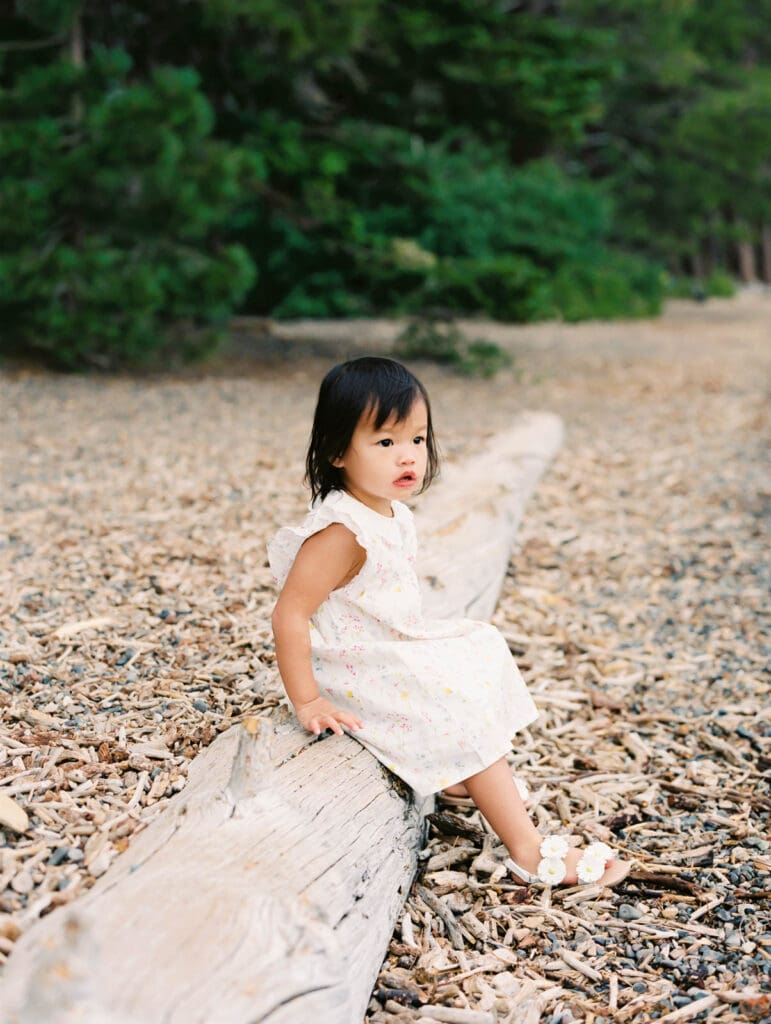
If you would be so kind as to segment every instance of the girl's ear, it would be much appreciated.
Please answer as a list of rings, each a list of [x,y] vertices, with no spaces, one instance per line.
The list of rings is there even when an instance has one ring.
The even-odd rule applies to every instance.
[[[331,465],[336,468],[343,468],[343,461],[342,457],[339,457],[331,460]]]

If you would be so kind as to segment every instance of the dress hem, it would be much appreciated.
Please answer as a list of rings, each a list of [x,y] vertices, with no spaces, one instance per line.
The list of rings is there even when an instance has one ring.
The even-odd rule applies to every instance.
[[[427,791],[421,790],[393,769],[387,767],[381,758],[360,739],[354,735],[354,738],[364,746],[379,760],[387,770],[399,778],[412,789],[418,801],[422,801],[448,787],[462,782],[469,777],[483,771],[499,760],[512,750],[514,744],[511,739],[501,746],[499,753],[493,755],[477,756],[477,766],[468,770],[460,769],[460,774],[456,770],[444,777],[432,788]],[[530,725],[540,717],[540,712],[537,708],[534,714],[515,728],[514,735]]]

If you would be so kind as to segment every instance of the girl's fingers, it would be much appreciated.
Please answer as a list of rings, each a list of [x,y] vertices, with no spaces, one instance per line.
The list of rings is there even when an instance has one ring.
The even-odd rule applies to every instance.
[[[335,711],[328,716],[325,716],[337,724],[343,725],[351,729],[356,727],[358,721],[355,716],[348,712],[335,709]],[[340,734],[337,729],[335,727],[335,733]]]
[[[363,723],[350,713],[334,711],[336,712],[315,717],[311,719],[307,727],[309,731],[311,731],[316,735],[328,728],[332,730],[336,735],[343,735],[343,730],[340,725],[345,725],[350,729],[363,728]]]
[[[350,729],[355,730],[363,727],[363,723],[354,716],[350,714],[346,714],[344,718],[341,715],[340,721]]]

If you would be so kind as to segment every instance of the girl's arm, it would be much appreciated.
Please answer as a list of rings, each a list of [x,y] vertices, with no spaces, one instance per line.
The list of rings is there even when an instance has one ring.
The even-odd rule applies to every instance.
[[[351,531],[341,524],[335,523],[308,538],[301,547],[284,584],[272,616],[276,655],[280,674],[288,696],[302,725],[317,735],[324,729],[330,728],[337,734],[342,735],[341,723],[353,729],[363,727],[361,721],[352,713],[339,709],[320,695],[312,670],[309,619],[332,591],[344,585],[358,573],[365,562],[366,554]]]

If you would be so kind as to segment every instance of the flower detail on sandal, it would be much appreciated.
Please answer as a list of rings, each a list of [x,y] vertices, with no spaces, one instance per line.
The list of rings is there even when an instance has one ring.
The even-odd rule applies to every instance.
[[[546,885],[555,885],[560,883],[564,878],[567,872],[566,865],[563,859],[556,857],[548,857],[541,860],[537,869],[537,878]]]
[[[603,842],[598,841],[590,843],[585,852],[585,856],[589,856],[596,857],[600,859],[609,860],[613,859],[615,855],[615,851],[610,846]]]
[[[585,884],[594,882],[600,879],[603,875],[605,871],[605,862],[597,858],[591,858],[584,855],[576,866],[576,870],[579,883]]]
[[[542,840],[539,850],[541,858],[535,874],[528,872],[509,857],[506,865],[520,878],[528,884],[538,880],[545,885],[557,885],[564,880],[567,873],[565,858],[571,847],[564,836],[548,836]],[[612,860],[615,852],[604,842],[593,842],[587,848],[577,864],[576,869],[579,884],[586,884],[597,881],[604,875],[607,861]]]
[[[564,878],[567,872],[566,865],[564,859],[569,850],[569,845],[565,837],[556,835],[544,838],[541,843],[539,851],[542,858],[537,867],[536,874],[540,881],[547,885],[559,884]]]
[[[576,869],[579,882],[584,884],[594,882],[600,879],[605,872],[607,861],[613,858],[614,852],[608,845],[602,842],[595,842],[590,844],[577,864]]]
[[[561,835],[544,837],[540,845],[539,851],[542,858],[564,858],[569,851],[570,847],[566,839]]]

